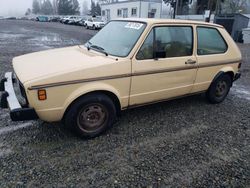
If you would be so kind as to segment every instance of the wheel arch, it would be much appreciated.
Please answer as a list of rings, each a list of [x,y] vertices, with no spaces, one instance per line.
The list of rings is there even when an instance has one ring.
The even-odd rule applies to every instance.
[[[87,89],[79,89],[75,91],[69,96],[64,105],[63,119],[65,116],[65,115],[69,109],[78,99],[87,95],[94,94],[104,94],[110,98],[114,103],[117,111],[118,116],[119,115],[121,111],[121,105],[120,96],[118,92],[114,89],[113,89],[106,87],[101,87],[103,88],[98,87],[96,88],[90,88],[86,90]]]
[[[233,83],[235,73],[234,72],[233,68],[229,67],[224,67],[226,68],[221,69],[216,75],[212,81],[210,85],[210,86],[221,76],[225,74],[229,75],[232,80]]]

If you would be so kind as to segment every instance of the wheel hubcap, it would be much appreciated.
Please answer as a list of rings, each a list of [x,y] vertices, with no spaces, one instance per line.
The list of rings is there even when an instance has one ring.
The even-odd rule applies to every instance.
[[[219,97],[223,96],[226,92],[227,90],[227,83],[224,81],[219,81],[216,87],[216,96]]]
[[[87,132],[90,132],[95,131],[101,128],[104,124],[107,119],[107,111],[105,107],[103,105],[99,104],[93,104],[85,107],[81,110],[78,116],[77,121],[79,128]]]

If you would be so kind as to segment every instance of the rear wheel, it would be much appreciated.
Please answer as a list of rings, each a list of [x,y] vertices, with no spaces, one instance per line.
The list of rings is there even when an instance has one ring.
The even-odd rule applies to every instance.
[[[209,89],[206,94],[209,101],[210,102],[216,104],[214,103],[219,103],[223,102],[226,97],[228,94],[232,85],[232,81],[231,77],[227,74],[222,74],[224,75],[219,76],[211,85]]]
[[[72,127],[75,132],[82,137],[91,138],[95,137],[99,135],[110,127],[113,123],[116,117],[116,110],[115,106],[113,102],[109,97],[105,95],[100,93],[101,94],[90,94],[83,97],[74,102],[66,114],[65,119],[65,123],[67,127]]]

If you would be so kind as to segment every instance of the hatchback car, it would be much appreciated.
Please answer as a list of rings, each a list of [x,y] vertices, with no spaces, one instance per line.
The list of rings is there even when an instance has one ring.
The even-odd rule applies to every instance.
[[[87,29],[91,29],[89,28],[96,30],[96,29],[100,29],[104,27],[105,26],[105,22],[99,17],[93,17],[95,18],[90,18],[85,21],[85,25]]]
[[[74,129],[81,137],[94,137],[100,134],[112,125],[120,111],[139,106],[199,93],[205,93],[210,103],[220,103],[225,99],[234,81],[241,77],[240,68],[242,59],[240,50],[227,32],[222,26],[208,23],[194,21],[154,19],[127,19],[111,21],[84,45],[51,50],[20,56],[13,59],[14,72],[6,73],[0,88],[3,92],[1,98],[1,108],[10,108],[10,116],[13,121],[28,120],[39,118],[47,122],[62,121],[68,126]],[[21,93],[24,102],[20,103],[21,99],[17,97],[16,92]],[[19,91],[14,91],[14,85],[18,85]]]

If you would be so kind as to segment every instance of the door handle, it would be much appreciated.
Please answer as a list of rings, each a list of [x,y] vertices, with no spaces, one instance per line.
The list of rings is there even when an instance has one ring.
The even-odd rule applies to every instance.
[[[194,60],[190,59],[186,61],[185,64],[195,64],[197,62]]]

